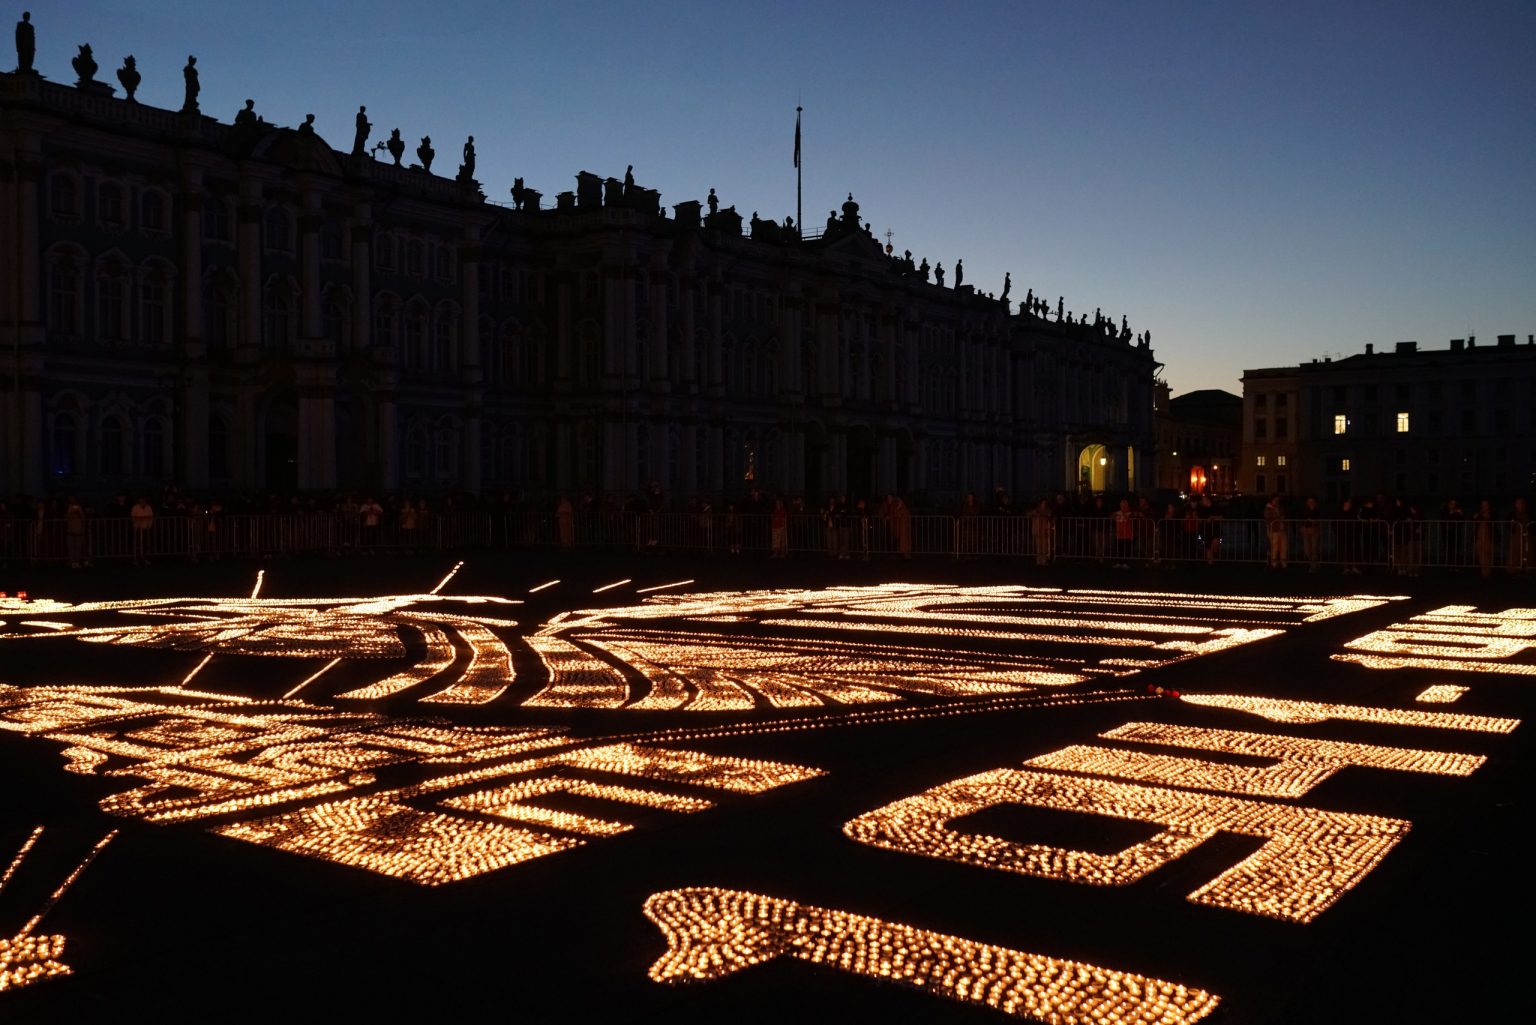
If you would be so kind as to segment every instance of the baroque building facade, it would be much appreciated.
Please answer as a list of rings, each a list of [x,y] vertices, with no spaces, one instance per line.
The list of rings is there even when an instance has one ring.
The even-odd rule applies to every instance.
[[[1243,375],[1243,451],[1238,486],[1247,492],[1311,495],[1327,501],[1380,494],[1471,501],[1478,498],[1501,500],[1528,494],[1536,487],[1536,339],[1506,333],[1489,346],[1472,338],[1451,340],[1446,350],[1421,349],[1416,341],[1398,342],[1391,352],[1366,345],[1364,353],[1337,360],[1315,360],[1299,366],[1248,370]]]
[[[939,500],[1001,488],[1020,494],[1150,486],[1154,452],[1151,339],[1051,313],[1039,302],[1021,312],[967,287],[944,288],[878,246],[851,198],[817,238],[805,237],[692,201],[663,211],[655,191],[585,173],[549,208],[519,181],[513,209],[486,201],[469,165],[456,179],[330,146],[312,130],[270,126],[248,110],[232,124],[117,98],[104,88],[69,87],[19,72],[0,76],[0,291],[7,313],[0,321],[0,487],[11,493],[107,492],[175,484],[197,491],[629,493],[655,483],[671,495],[731,495],[752,487],[791,494],[896,492]]]

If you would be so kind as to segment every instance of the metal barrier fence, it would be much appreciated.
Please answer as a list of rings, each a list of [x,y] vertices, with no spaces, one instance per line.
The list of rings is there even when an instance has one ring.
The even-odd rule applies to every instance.
[[[841,559],[905,557],[1020,558],[1042,565],[1058,562],[1094,562],[1114,565],[1210,563],[1392,571],[1412,575],[1427,569],[1528,570],[1536,568],[1536,524],[1509,521],[1338,520],[1286,521],[1273,530],[1262,519],[1222,517],[1114,520],[1106,517],[1073,517],[913,515],[897,521],[874,515],[789,514],[777,531],[768,514],[643,512],[545,513],[478,511],[421,516],[413,523],[386,516],[373,523],[337,513],[157,517],[143,530],[126,518],[23,520],[0,525],[0,564],[16,561],[83,563],[98,560],[208,559],[313,554],[334,555],[472,549],[546,549],[816,556]]]

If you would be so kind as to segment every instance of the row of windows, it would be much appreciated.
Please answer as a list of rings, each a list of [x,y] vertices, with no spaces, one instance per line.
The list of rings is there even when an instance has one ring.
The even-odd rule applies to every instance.
[[[94,220],[104,230],[120,231],[133,226],[148,234],[163,234],[170,230],[171,203],[168,194],[158,189],[148,188],[140,190],[135,201],[128,189],[114,182],[102,182],[92,191]],[[82,189],[73,175],[53,174],[48,181],[48,212],[53,219],[64,222],[78,222],[84,218]]]
[[[108,414],[99,420],[91,437],[83,430],[80,415],[70,412],[59,412],[53,416],[50,443],[50,469],[55,476],[70,477],[91,472],[110,478],[133,476],[156,478],[168,476],[172,463],[171,454],[172,434],[169,422],[164,417],[152,416],[135,423],[124,414]]]

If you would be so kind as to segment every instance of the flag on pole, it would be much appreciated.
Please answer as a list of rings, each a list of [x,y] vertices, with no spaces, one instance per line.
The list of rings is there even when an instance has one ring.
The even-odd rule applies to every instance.
[[[800,108],[797,106],[797,114],[795,130],[794,151],[794,167],[800,168],[801,152],[801,117]]]

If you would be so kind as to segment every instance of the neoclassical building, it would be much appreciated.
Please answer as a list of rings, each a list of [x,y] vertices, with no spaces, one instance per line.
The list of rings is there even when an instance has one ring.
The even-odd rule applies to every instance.
[[[195,491],[628,492],[656,483],[672,496],[737,494],[749,487],[795,494],[898,492],[941,500],[1000,487],[1015,493],[1152,486],[1154,357],[1146,339],[1033,302],[1024,313],[968,287],[944,287],[877,244],[851,198],[815,237],[691,201],[664,211],[654,190],[584,172],[551,206],[519,180],[513,207],[488,202],[468,167],[456,177],[327,144],[311,127],[279,128],[244,112],[232,123],[121,99],[98,82],[64,86],[25,72],[0,76],[0,488],[9,493],[102,492],[175,483]]]
[[[1249,492],[1313,495],[1327,501],[1380,494],[1441,500],[1455,496],[1470,507],[1479,497],[1502,501],[1536,489],[1536,335],[1500,334],[1491,345],[1472,338],[1450,340],[1446,349],[1420,348],[1417,341],[1398,342],[1390,351],[1366,344],[1363,352],[1340,359],[1315,360],[1296,366],[1244,371],[1242,463],[1238,486]]]

